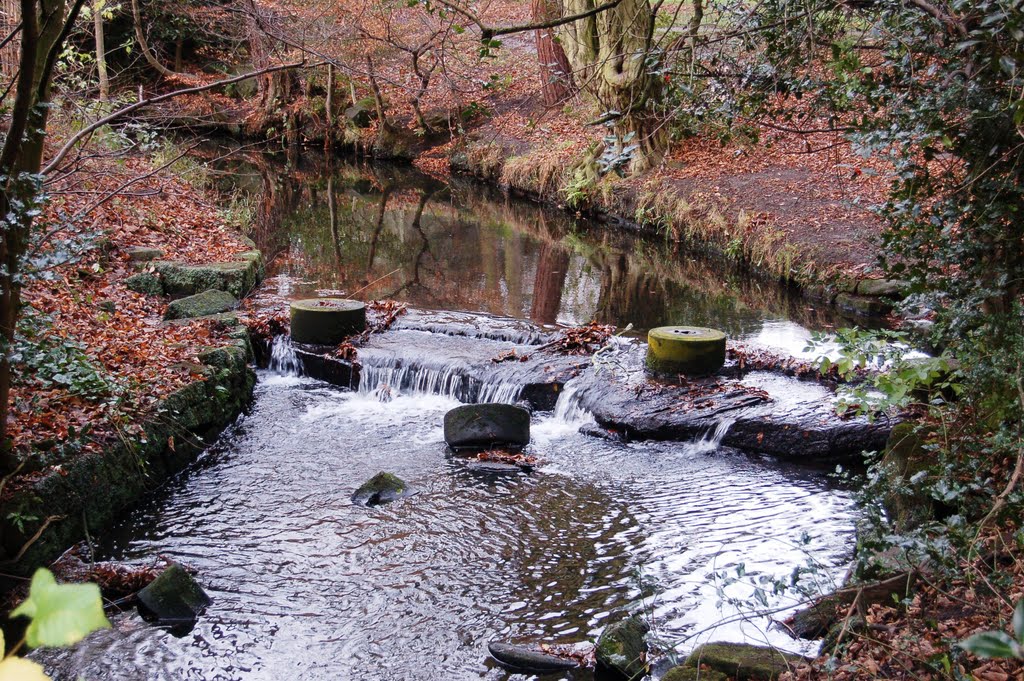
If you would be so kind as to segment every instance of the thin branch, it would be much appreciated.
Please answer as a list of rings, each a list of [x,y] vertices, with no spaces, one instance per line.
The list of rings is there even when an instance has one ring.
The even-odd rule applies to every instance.
[[[447,0],[436,0],[442,5],[467,18],[481,30],[481,40],[486,41],[498,36],[516,33],[553,28],[580,20],[585,19],[616,7],[621,4],[622,0],[613,0],[577,14],[550,20],[506,27],[492,27],[484,25],[481,19],[475,14],[458,5]]]

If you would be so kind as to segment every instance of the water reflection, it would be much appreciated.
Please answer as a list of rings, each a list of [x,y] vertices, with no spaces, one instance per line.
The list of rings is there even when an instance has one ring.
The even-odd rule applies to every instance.
[[[765,323],[789,323],[818,328],[831,324],[831,313],[818,311],[774,284],[755,281],[706,262],[687,257],[677,245],[636,238],[499,194],[475,183],[455,178],[446,185],[409,169],[339,163],[329,171],[314,163],[298,168],[282,166],[271,157],[250,155],[247,162],[258,168],[260,207],[254,236],[264,251],[276,256],[272,270],[301,282],[289,294],[299,296],[328,291],[362,299],[396,298],[420,307],[480,311],[531,320],[540,324],[579,325],[594,320],[623,327],[631,322],[638,331],[665,324],[711,325],[726,330],[734,339],[757,335]]]

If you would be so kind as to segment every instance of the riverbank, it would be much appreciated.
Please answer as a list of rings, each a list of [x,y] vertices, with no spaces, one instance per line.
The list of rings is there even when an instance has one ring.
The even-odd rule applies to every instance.
[[[161,158],[135,155],[123,160],[90,158],[52,185],[43,220],[51,227],[38,245],[22,296],[24,304],[14,356],[14,380],[9,431],[20,468],[4,480],[0,504],[0,559],[5,573],[23,576],[56,557],[71,544],[102,527],[185,465],[242,412],[256,379],[248,364],[252,354],[245,330],[230,311],[232,296],[243,296],[262,277],[262,261],[229,212],[217,207],[220,199],[187,178],[190,166],[171,163],[171,171],[160,172]],[[226,291],[215,314],[172,300],[211,289]]]

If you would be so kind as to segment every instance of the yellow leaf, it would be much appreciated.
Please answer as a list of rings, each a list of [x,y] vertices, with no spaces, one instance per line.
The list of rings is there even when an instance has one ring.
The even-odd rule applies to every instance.
[[[0,681],[50,681],[50,677],[46,675],[42,666],[34,662],[22,658],[10,657],[0,662]]]

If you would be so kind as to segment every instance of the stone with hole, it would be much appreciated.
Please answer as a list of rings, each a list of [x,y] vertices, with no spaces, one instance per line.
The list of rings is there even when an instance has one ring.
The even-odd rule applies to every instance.
[[[291,338],[296,343],[319,345],[337,345],[349,337],[362,332],[366,327],[366,305],[359,301],[334,298],[295,300],[290,307]]]
[[[701,376],[716,373],[725,363],[726,335],[720,331],[704,327],[670,326],[652,329],[648,334],[648,351],[646,359],[647,368],[656,373],[669,374],[683,374],[689,376]]]

